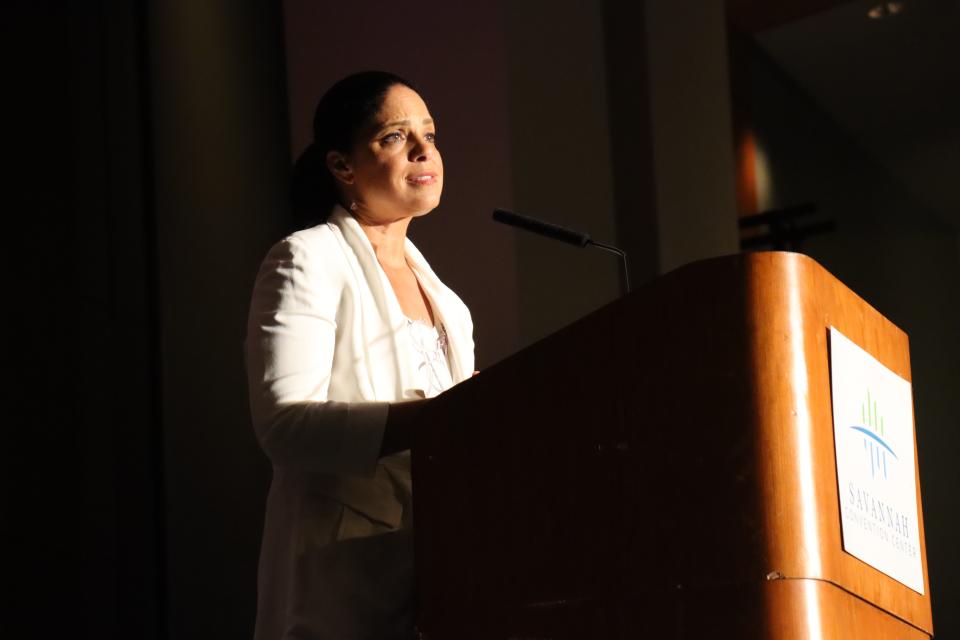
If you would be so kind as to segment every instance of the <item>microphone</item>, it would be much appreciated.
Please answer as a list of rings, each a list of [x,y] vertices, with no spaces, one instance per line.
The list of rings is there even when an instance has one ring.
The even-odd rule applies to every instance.
[[[493,211],[493,220],[505,224],[582,248],[586,246],[592,242],[589,235],[571,230],[549,223],[498,208]]]
[[[496,208],[493,212],[493,220],[508,225],[549,238],[583,248],[590,245],[618,255],[622,258],[625,291],[628,295],[630,289],[629,274],[627,264],[627,255],[617,247],[592,240],[588,234],[572,230],[540,220],[502,209]]]

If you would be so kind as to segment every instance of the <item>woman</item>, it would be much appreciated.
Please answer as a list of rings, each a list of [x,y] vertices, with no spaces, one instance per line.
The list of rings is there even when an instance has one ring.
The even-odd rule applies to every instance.
[[[256,280],[248,323],[247,354],[251,407],[255,431],[274,468],[259,567],[256,639],[305,638],[403,638],[412,636],[413,569],[409,441],[424,401],[473,373],[472,323],[468,309],[437,277],[405,234],[411,221],[438,206],[443,184],[443,165],[436,143],[435,125],[426,104],[409,83],[389,73],[365,72],[342,79],[319,101],[314,120],[314,140],[295,168],[294,197],[299,213],[316,215],[319,223],[291,235],[270,249]]]

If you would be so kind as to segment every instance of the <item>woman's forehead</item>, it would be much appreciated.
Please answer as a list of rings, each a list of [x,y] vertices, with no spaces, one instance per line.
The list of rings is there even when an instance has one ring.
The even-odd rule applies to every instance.
[[[405,121],[409,124],[432,124],[432,117],[426,104],[417,92],[403,85],[395,85],[389,89],[379,110],[376,117],[377,125],[384,126],[393,122]]]

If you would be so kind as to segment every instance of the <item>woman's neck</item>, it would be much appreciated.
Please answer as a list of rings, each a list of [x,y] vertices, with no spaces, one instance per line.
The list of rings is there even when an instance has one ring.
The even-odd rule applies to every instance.
[[[371,243],[378,261],[384,268],[401,268],[406,267],[405,247],[406,234],[411,218],[403,218],[389,222],[372,222],[366,221],[360,216],[355,216],[362,229]]]

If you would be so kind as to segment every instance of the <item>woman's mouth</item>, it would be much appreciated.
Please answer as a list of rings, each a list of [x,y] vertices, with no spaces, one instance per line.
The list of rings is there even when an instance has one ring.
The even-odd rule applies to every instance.
[[[421,185],[429,185],[434,184],[437,180],[437,175],[433,173],[424,173],[407,176],[406,181],[411,184],[420,186]]]

